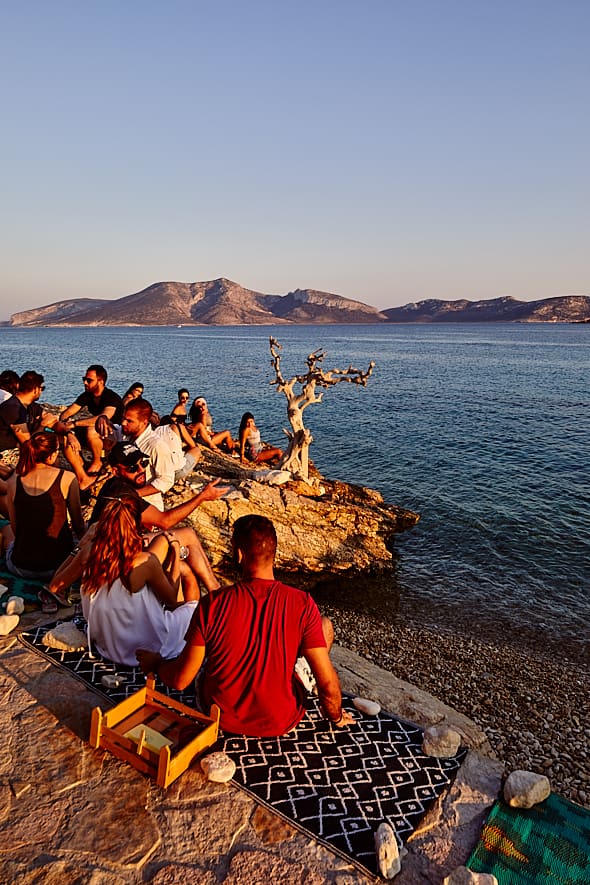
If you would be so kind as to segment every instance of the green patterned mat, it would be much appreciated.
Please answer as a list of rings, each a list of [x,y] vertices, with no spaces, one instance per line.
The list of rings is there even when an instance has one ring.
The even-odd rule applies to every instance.
[[[4,556],[0,560],[0,583],[8,588],[8,592],[4,593],[0,598],[0,614],[4,612],[8,598],[11,596],[18,596],[22,597],[25,603],[25,611],[32,610],[38,610],[40,606],[37,594],[42,587],[44,582],[35,580],[21,578],[14,575],[7,570]]]
[[[480,838],[466,865],[473,871],[493,874],[500,885],[558,885],[588,885],[590,881],[590,811],[552,793],[548,799],[531,809],[512,808],[500,800],[495,803],[483,828]]]

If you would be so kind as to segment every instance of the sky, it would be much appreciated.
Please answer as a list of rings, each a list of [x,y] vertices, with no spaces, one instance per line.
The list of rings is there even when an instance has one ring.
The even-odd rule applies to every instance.
[[[202,282],[223,276],[262,293],[284,294],[296,288],[314,288],[356,299],[383,309],[425,299],[493,298],[507,294],[524,300],[590,292],[590,113],[590,2],[415,0],[322,0],[225,2],[122,0],[93,3],[0,0],[0,92],[2,109],[0,219],[0,321],[17,311],[71,298],[120,298],[160,281]]]

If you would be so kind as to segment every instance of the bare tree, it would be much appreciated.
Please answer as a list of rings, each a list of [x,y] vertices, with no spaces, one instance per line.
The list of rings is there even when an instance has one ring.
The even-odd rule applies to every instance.
[[[309,482],[309,447],[313,439],[311,432],[303,424],[303,412],[310,404],[322,402],[323,393],[315,388],[327,389],[341,382],[346,382],[365,386],[374,369],[375,362],[371,361],[367,370],[363,371],[349,366],[347,370],[335,369],[327,371],[321,367],[326,354],[324,350],[317,350],[306,357],[307,373],[286,380],[281,373],[281,355],[282,345],[271,336],[269,340],[275,379],[270,383],[287,397],[287,412],[292,431],[284,431],[289,438],[288,447],[280,463],[280,468],[291,472],[294,478]]]

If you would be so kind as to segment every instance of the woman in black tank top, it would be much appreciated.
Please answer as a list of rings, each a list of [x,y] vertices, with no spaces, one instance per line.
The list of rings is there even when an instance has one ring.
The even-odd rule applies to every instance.
[[[50,431],[40,431],[21,445],[21,452],[15,473],[7,483],[8,490],[7,501],[14,541],[8,547],[6,558],[8,570],[21,577],[48,580],[74,547],[72,528],[79,538],[85,529],[80,504],[78,481],[72,472],[61,470],[54,466],[59,450],[59,441],[57,435]]]

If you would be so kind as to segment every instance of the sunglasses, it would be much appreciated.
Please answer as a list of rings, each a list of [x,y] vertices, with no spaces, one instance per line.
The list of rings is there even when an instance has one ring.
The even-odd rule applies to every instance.
[[[149,459],[141,459],[132,466],[126,465],[121,465],[130,473],[137,473],[141,468],[145,468],[149,462]]]
[[[82,377],[83,383],[92,383],[95,379],[87,377]]]

